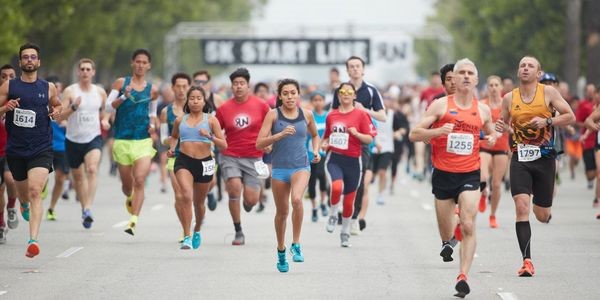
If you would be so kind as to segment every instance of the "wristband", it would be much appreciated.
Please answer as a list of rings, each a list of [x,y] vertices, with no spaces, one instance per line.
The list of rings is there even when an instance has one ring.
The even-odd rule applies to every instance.
[[[127,98],[123,93],[119,98],[120,100],[125,101]]]

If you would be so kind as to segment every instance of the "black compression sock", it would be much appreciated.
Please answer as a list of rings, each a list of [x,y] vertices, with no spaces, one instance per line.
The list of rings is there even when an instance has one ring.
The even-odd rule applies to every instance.
[[[240,232],[242,231],[241,224],[242,223],[234,223],[234,227],[236,232]]]
[[[523,258],[524,259],[531,258],[530,250],[531,232],[530,221],[522,221],[520,222],[516,222],[516,231],[519,245]]]

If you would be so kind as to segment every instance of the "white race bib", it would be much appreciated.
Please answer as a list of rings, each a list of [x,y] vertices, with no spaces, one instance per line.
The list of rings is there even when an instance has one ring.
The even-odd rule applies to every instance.
[[[530,145],[524,144],[517,144],[518,161],[523,162],[527,162],[534,161],[540,158],[541,158],[541,151],[539,146]]]
[[[99,116],[97,112],[92,113],[86,112],[80,112],[78,115],[77,120],[79,125],[88,127],[91,126],[98,125],[99,123]]]
[[[22,127],[31,128],[35,127],[36,116],[36,112],[35,111],[16,108],[15,107],[14,112],[13,123],[17,126]]]
[[[447,144],[446,151],[449,153],[453,153],[459,155],[468,155],[472,154],[473,150],[474,142],[474,138],[473,134],[461,133],[449,133],[447,139]]]
[[[205,176],[212,176],[215,172],[215,161],[216,160],[212,159],[208,161],[202,161],[203,171],[202,175]]]
[[[259,160],[254,163],[255,169],[256,170],[258,175],[257,177],[260,179],[266,179],[268,178],[270,174],[268,166],[261,160]]]
[[[329,139],[329,145],[336,148],[343,150],[347,150],[348,149],[349,135],[348,133],[342,133],[336,132],[338,133],[331,133]]]

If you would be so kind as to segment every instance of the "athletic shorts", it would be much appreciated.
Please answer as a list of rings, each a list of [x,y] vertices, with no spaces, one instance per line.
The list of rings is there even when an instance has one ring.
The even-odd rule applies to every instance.
[[[53,171],[53,149],[47,149],[32,157],[22,158],[24,157],[13,157],[7,156],[7,160],[9,168],[12,174],[15,181],[25,181],[28,177],[28,171],[34,168],[46,168],[49,172]]]
[[[153,147],[153,143],[151,138],[147,138],[140,140],[129,140],[115,139],[113,146],[113,157],[114,161],[121,165],[128,166],[133,165],[135,161],[139,159],[144,157],[148,157],[152,158],[156,153],[156,151]]]
[[[174,171],[176,174],[179,170],[184,169],[191,173],[193,177],[194,183],[209,183],[212,179],[216,169],[216,165],[213,156],[208,156],[201,159],[196,159],[189,156],[185,154],[180,152],[175,160],[174,165]],[[210,163],[210,167],[206,166],[208,161]]]
[[[583,147],[582,143],[576,140],[572,140],[568,139],[565,142],[565,151],[568,155],[577,159],[581,159],[583,155]]]
[[[166,166],[166,170],[169,171],[173,171],[174,169],[174,168],[176,157],[171,157],[169,158],[168,158]]]
[[[70,171],[70,169],[66,154],[66,152],[62,151],[63,152],[58,151],[54,151],[53,154],[53,166],[54,170],[60,171],[64,173],[64,174],[68,174]]]
[[[387,170],[387,169],[391,164],[393,153],[389,152],[385,152],[387,153],[376,154],[372,154],[371,158],[372,166],[371,164],[371,169],[374,173],[380,170]]]
[[[311,167],[309,166],[305,166],[307,167],[295,168],[281,168],[273,169],[272,172],[271,178],[277,180],[287,183],[291,183],[291,176],[296,173],[301,171],[305,171],[309,173],[310,174]]]
[[[88,143],[76,143],[71,141],[67,139],[65,140],[66,154],[68,162],[70,168],[79,168],[84,161],[85,155],[89,152],[95,149],[102,151],[103,143],[102,139],[100,135],[97,135],[93,140]]]
[[[329,180],[330,178],[330,183],[336,180],[343,180],[344,189],[343,190],[343,194],[347,194],[357,190],[361,181],[362,171],[362,162],[361,158],[355,157],[351,157],[331,152],[329,152],[326,159],[326,169]]]
[[[250,187],[255,190],[259,191],[261,187],[261,179],[258,178],[258,174],[255,168],[254,163],[263,159],[261,158],[239,158],[225,155],[221,153],[219,164],[221,168],[221,172],[222,178],[226,181],[230,178],[241,178],[244,185]]]
[[[538,206],[543,207],[550,207],[552,206],[555,177],[556,163],[554,158],[550,157],[543,157],[531,162],[519,162],[516,154],[513,155],[510,166],[510,177],[511,193],[513,197],[519,194],[524,194],[533,195],[533,203]]]
[[[595,153],[595,149],[587,149],[583,150],[583,156],[585,171],[594,171],[596,170]]]
[[[448,172],[437,169],[434,168],[432,174],[432,192],[437,200],[447,200],[452,199],[456,203],[458,203],[458,199],[460,194],[465,191],[480,190],[480,169],[471,172],[459,173]]]
[[[6,161],[6,157],[0,157],[0,184],[1,186],[4,182],[5,181],[4,176],[5,165]],[[4,209],[2,208],[0,208],[0,209]]]
[[[508,151],[500,150],[491,150],[480,148],[480,154],[481,152],[490,154],[492,157],[498,155],[507,155],[508,157]]]

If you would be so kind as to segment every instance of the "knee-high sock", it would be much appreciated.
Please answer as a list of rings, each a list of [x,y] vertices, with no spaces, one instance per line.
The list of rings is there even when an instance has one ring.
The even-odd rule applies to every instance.
[[[530,244],[531,238],[531,229],[529,221],[522,221],[520,222],[516,222],[516,230],[519,246],[524,260],[525,258],[531,258],[530,250],[531,248]]]

